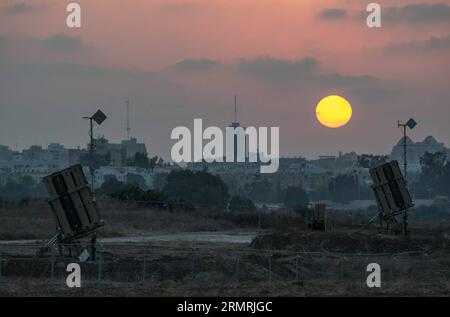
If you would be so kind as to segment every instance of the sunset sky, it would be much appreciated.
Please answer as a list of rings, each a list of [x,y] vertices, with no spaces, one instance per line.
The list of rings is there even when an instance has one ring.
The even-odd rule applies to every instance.
[[[170,156],[170,131],[178,125],[193,126],[193,118],[202,118],[205,125],[225,126],[232,122],[234,95],[239,95],[239,120],[243,126],[280,126],[280,149],[283,156],[301,155],[309,158],[351,151],[362,153],[388,153],[401,136],[396,122],[414,117],[419,124],[410,135],[416,141],[430,134],[450,147],[450,2],[435,0],[376,0],[382,7],[382,28],[371,29],[366,26],[366,5],[372,1],[352,0],[79,0],[82,10],[82,28],[70,30],[66,25],[66,5],[72,1],[54,0],[13,1],[1,0],[0,5],[0,143],[19,150],[32,144],[46,145],[52,142],[60,142],[70,147],[85,146],[88,140],[87,123],[80,117],[92,114],[100,107],[108,116],[108,120],[96,132],[117,143],[126,136],[125,99],[130,98],[132,110],[132,135],[145,142],[151,155]],[[322,127],[315,118],[315,107],[319,100],[330,94],[340,94],[353,105],[353,117],[349,124],[339,130]]]

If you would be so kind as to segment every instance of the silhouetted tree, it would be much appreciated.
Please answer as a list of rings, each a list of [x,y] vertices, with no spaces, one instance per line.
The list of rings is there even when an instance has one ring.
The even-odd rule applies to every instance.
[[[330,181],[329,186],[330,197],[333,201],[343,203],[347,203],[358,198],[358,193],[357,195],[358,187],[358,182],[357,178],[353,175],[347,174],[340,174]]]
[[[117,180],[117,179],[114,175],[110,175],[106,177],[104,178],[106,178],[104,182],[98,190],[99,193],[108,195],[112,195],[112,194],[124,191],[130,188],[131,186],[127,184],[121,182]]]
[[[364,168],[372,168],[383,164],[387,162],[389,157],[386,155],[379,155],[363,154],[358,156],[357,163],[358,166]]]
[[[251,212],[256,211],[256,207],[253,202],[249,199],[239,196],[233,196],[230,201],[229,204],[229,210],[232,212]]]
[[[125,190],[113,193],[111,197],[121,200],[126,201],[136,201],[153,203],[158,204],[165,204],[168,198],[167,195],[157,190],[144,190],[136,186],[129,186]]]
[[[248,195],[253,201],[262,202],[273,202],[275,199],[275,194],[272,189],[270,182],[266,179],[262,179],[264,180],[259,180],[252,183],[251,186],[250,191]]]
[[[159,165],[163,164],[163,160],[157,156],[151,157],[153,158],[148,158],[148,154],[144,153],[137,152],[134,157],[133,160],[128,163],[129,166],[134,166],[146,169],[154,170],[155,167]]]
[[[147,154],[138,152],[136,153],[135,154],[134,158],[131,162],[127,165],[139,167],[141,168],[148,169],[150,168],[150,162],[148,157]]]
[[[285,206],[292,208],[305,207],[307,207],[309,203],[309,199],[308,195],[304,189],[300,185],[298,186],[289,186],[286,190],[284,196],[284,202]]]
[[[133,185],[140,187],[142,189],[147,189],[147,186],[144,177],[140,176],[142,175],[132,173],[128,173],[127,176],[127,183]]]
[[[29,176],[24,176],[17,179],[8,179],[5,185],[0,187],[0,199],[7,201],[16,201],[25,199],[36,198],[42,198],[48,195],[44,183],[37,183]]]
[[[163,191],[171,197],[182,199],[191,203],[203,206],[212,209],[225,209],[226,206],[229,199],[228,189],[226,185],[220,177],[206,172],[194,172],[186,170],[181,171],[172,171],[167,177]]]
[[[426,152],[420,160],[421,168],[422,172],[417,183],[414,184],[416,189],[417,195],[422,198],[430,198],[430,196],[443,195],[450,196],[450,162],[448,162],[446,153],[442,152],[430,153]]]

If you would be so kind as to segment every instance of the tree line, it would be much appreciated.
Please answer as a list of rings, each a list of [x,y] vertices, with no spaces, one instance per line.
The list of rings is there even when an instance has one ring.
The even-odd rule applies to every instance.
[[[194,172],[189,170],[182,170],[178,171],[173,171],[167,176],[165,184],[160,190],[154,189],[145,190],[138,186],[138,184],[124,184],[113,178],[108,179],[101,187],[99,192],[120,200],[139,201],[172,208],[185,205],[192,209],[194,207],[212,210],[228,210],[236,212],[243,211],[255,211],[256,207],[253,201],[247,197],[239,195],[230,195],[228,186],[224,182],[219,176],[203,171]],[[301,186],[292,186],[284,190],[284,202],[287,207],[307,207],[309,202],[308,196]]]

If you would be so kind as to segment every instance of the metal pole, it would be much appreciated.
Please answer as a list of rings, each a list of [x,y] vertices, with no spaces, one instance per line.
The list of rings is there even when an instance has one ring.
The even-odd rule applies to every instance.
[[[102,268],[103,262],[102,255],[101,251],[98,251],[99,255],[98,253],[98,280],[101,281],[102,277]]]
[[[403,130],[403,159],[404,175],[405,183],[407,183],[407,123],[403,124],[398,121],[398,127],[402,128]],[[408,224],[407,220],[408,220],[407,210],[405,210],[403,214],[403,234],[406,236],[408,234],[407,229]]]
[[[240,261],[238,256],[236,259],[236,271],[235,278],[237,283],[239,283],[239,265]]]
[[[95,180],[94,173],[94,159],[93,155],[94,145],[93,126],[93,118],[89,118],[90,122],[90,147],[89,151],[90,161],[91,183],[92,187],[92,191],[94,194],[95,188],[95,183],[94,185]]]
[[[130,140],[130,135],[131,137],[130,131],[131,133],[130,120],[130,104],[128,98],[126,102],[127,112],[127,140]]]
[[[92,261],[96,261],[97,253],[97,239],[96,232],[94,232],[90,242],[91,242],[91,247]]]
[[[390,275],[392,281],[394,278],[395,265],[395,261],[394,256],[391,256],[390,271]]]
[[[323,274],[328,281],[328,272],[327,257],[326,255],[322,255],[322,266]]]
[[[147,258],[145,254],[144,255],[143,271],[142,278],[142,280],[145,281],[146,279],[147,263]]]
[[[269,255],[269,267],[268,278],[270,284],[272,281],[272,255]]]
[[[365,257],[364,261],[363,276],[363,280],[366,276],[367,269],[368,263],[368,257]]]
[[[55,265],[54,261],[55,263],[54,259],[55,261],[54,256],[54,248],[52,245],[51,254],[51,278],[53,281],[54,277],[54,263]]]
[[[403,126],[402,124],[403,130],[404,141],[403,143],[404,151],[403,156],[404,154],[404,174],[406,184],[407,182],[407,139],[406,124],[404,124]],[[403,219],[403,232],[406,237],[407,233],[408,217],[406,209],[404,212]]]
[[[258,230],[262,229],[261,228],[261,212],[258,212]]]
[[[403,130],[403,134],[404,138],[403,140],[404,154],[403,152],[404,158],[404,173],[405,181],[407,178],[407,138],[406,125],[402,125]]]

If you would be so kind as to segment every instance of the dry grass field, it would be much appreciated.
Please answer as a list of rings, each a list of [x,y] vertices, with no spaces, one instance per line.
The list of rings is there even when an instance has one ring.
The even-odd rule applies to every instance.
[[[432,283],[419,281],[413,284],[407,279],[384,283],[380,289],[369,289],[365,284],[358,281],[325,281],[275,282],[269,283],[265,282],[235,283],[225,282],[221,283],[215,282],[178,282],[170,280],[159,282],[146,282],[132,283],[107,281],[99,282],[87,282],[79,289],[68,289],[62,281],[51,281],[43,279],[17,279],[9,281],[9,289],[0,287],[0,296],[23,296],[44,297],[48,296],[65,297],[95,297],[102,296],[139,297],[143,296],[158,297],[174,296],[179,297],[251,297],[255,296],[262,297],[293,297],[330,296],[337,297],[360,296],[376,296],[380,297],[389,296],[434,296],[445,297],[449,296],[450,281],[439,281]]]
[[[236,227],[231,221],[222,217],[216,217],[212,216],[206,212],[170,212],[166,210],[160,210],[141,205],[107,201],[100,201],[99,203],[102,215],[106,223],[105,227],[100,231],[100,236],[109,237],[155,232],[188,231],[211,231],[232,229]],[[55,233],[55,222],[51,211],[47,203],[43,201],[33,201],[31,202],[22,204],[16,203],[0,207],[0,240],[48,239]]]
[[[102,244],[99,259],[82,263],[83,283],[82,289],[68,289],[65,283],[65,266],[75,259],[56,256],[53,263],[49,254],[35,256],[40,244],[17,244],[0,243],[0,296],[446,296],[450,295],[450,229],[442,224],[411,224],[411,235],[407,237],[383,234],[374,226],[360,233],[358,229],[368,219],[362,216],[337,218],[335,230],[330,232],[313,232],[308,230],[300,214],[286,211],[259,214],[251,213],[212,213],[206,210],[188,211],[172,211],[154,209],[143,205],[100,200],[100,209],[107,224],[100,232],[100,237],[121,237],[153,233],[212,232],[260,232],[250,244],[210,241],[183,241],[111,242]],[[40,201],[0,206],[0,240],[47,239],[54,233],[54,219],[46,203]],[[379,263],[382,269],[382,288],[370,290],[365,284],[367,263]]]
[[[143,204],[132,203],[100,199],[98,203],[103,218],[106,224],[99,233],[99,237],[115,237],[144,234],[159,232],[186,232],[209,231],[245,230],[254,229],[285,229],[293,226],[304,227],[304,221],[300,214],[284,211],[260,214],[256,213],[245,213],[233,214],[226,212],[215,212],[199,209],[192,211],[185,210],[170,211]],[[31,201],[22,203],[0,204],[0,240],[48,239],[55,233],[55,222],[49,206],[45,201]]]

